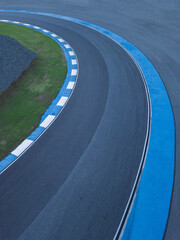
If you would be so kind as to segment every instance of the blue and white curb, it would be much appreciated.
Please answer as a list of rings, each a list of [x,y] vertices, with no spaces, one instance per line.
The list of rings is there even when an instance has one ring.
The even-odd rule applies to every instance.
[[[151,129],[149,145],[145,166],[142,160],[139,169],[140,170],[144,165],[144,168],[133,207],[127,222],[122,238],[124,240],[143,240],[162,239],[164,234],[168,217],[170,203],[173,185],[174,173],[174,162],[175,140],[175,130],[173,114],[168,95],[161,79],[157,71],[153,65],[144,54],[131,43],[114,33],[106,29],[91,23],[73,18],[56,14],[39,12],[22,10],[0,9],[1,12],[6,12],[27,13],[51,17],[67,20],[90,28],[99,32],[110,38],[126,50],[143,73],[148,87],[151,103]],[[113,239],[118,240],[122,231],[122,220]],[[125,211],[130,207],[131,201],[129,200]],[[133,195],[134,186],[130,197],[130,199]],[[138,171],[139,176],[142,171]],[[134,187],[138,183],[139,182],[135,182]],[[127,213],[125,212],[123,216],[126,216]],[[138,180],[138,174],[136,178]]]
[[[50,37],[57,42],[64,52],[66,58],[67,64],[67,73],[66,78],[63,85],[60,90],[57,96],[53,101],[42,117],[39,125],[31,135],[26,139],[15,149],[6,157],[0,162],[0,174],[2,173],[18,159],[23,153],[29,149],[32,145],[47,129],[61,112],[71,96],[76,84],[78,76],[78,60],[76,55],[74,51],[71,47],[65,40],[53,33],[47,30],[40,27],[25,23],[15,21],[5,20],[0,20],[0,22],[4,22],[9,23],[25,26],[36,30]]]

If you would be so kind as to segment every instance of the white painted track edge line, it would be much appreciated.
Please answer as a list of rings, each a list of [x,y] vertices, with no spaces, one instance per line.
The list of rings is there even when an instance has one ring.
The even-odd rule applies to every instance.
[[[152,117],[151,102],[150,97],[149,90],[145,77],[139,65],[131,54],[120,44],[113,39],[111,37],[107,36],[123,48],[123,49],[130,57],[131,58],[138,69],[142,78],[144,85],[146,94],[148,110],[147,127],[146,135],[145,139],[145,143],[143,149],[142,155],[140,163],[136,177],[128,201],[119,225],[114,237],[113,240],[120,240],[121,238],[126,224],[133,205],[137,192],[138,188],[141,178],[142,174],[146,161],[149,145],[150,140],[151,126],[151,115]],[[118,231],[121,229],[121,232]]]

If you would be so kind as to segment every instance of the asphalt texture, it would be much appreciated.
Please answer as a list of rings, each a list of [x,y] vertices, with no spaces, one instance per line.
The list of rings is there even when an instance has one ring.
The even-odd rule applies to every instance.
[[[48,17],[34,15],[9,13],[1,13],[1,18],[25,22],[43,27],[63,37],[74,49],[78,57],[80,71],[76,88],[70,100],[59,117],[34,145],[17,161],[0,176],[0,206],[0,233],[1,239],[9,240],[22,239],[72,240],[113,239],[126,205],[135,179],[141,158],[145,140],[147,121],[147,100],[143,81],[137,67],[124,50],[110,39],[94,31],[73,23]]]
[[[165,235],[165,239],[172,240],[179,240],[180,236],[180,231],[179,227],[180,223],[180,167],[180,84],[179,78],[180,74],[180,5],[179,0],[174,0],[170,1],[166,0],[162,0],[158,1],[154,0],[149,1],[145,0],[134,1],[130,0],[125,1],[121,0],[113,0],[109,1],[105,0],[55,0],[52,2],[48,0],[31,1],[25,0],[19,0],[18,2],[14,0],[3,0],[1,3],[1,8],[14,9],[21,9],[38,11],[56,13],[82,19],[96,24],[106,28],[120,35],[132,43],[142,51],[151,61],[158,71],[164,83],[170,98],[174,114],[176,131],[176,150],[174,186],[172,200],[167,228]],[[3,15],[1,12],[0,14],[3,19]]]
[[[16,40],[7,36],[0,35],[0,92],[4,91],[5,90],[10,86],[12,82],[18,79],[18,78],[22,73],[24,71],[28,69],[32,61],[36,56],[37,55],[33,52],[25,48]]]

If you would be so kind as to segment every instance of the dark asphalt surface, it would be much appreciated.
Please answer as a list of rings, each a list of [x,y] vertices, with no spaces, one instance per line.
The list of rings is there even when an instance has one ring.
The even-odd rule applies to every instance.
[[[80,68],[78,83],[70,100],[61,114],[48,130],[24,155],[0,176],[0,235],[3,240],[27,239],[75,240],[112,239],[117,229],[132,188],[143,150],[147,120],[147,104],[144,85],[136,66],[125,52],[111,40],[100,34],[84,27],[73,23],[51,18],[33,15],[8,13],[0,13],[1,18],[6,18],[38,25],[50,30],[66,39],[74,49],[78,57]]]
[[[176,132],[176,141],[175,180],[172,201],[165,239],[170,240],[180,240],[180,185],[180,101],[180,83],[179,79],[180,73],[180,4],[179,0],[174,0],[170,1],[166,0],[141,0],[137,1],[129,0],[125,1],[121,0],[65,0],[54,0],[53,2],[48,0],[30,0],[32,1],[24,0],[3,0],[1,3],[1,8],[22,9],[57,13],[89,21],[104,27],[120,35],[138,47],[151,61],[158,71],[165,85],[171,101],[172,107],[174,112]]]
[[[179,79],[180,73],[180,63],[179,59],[180,53],[180,5],[179,0],[174,0],[170,1],[166,0],[150,0],[152,1],[144,0],[135,1],[129,0],[125,1],[119,0],[113,0],[109,1],[105,0],[58,0],[51,1],[47,0],[41,0],[35,1],[21,0],[17,1],[13,0],[3,0],[1,3],[1,8],[22,9],[57,13],[89,21],[104,27],[120,35],[125,38],[136,46],[149,58],[160,74],[165,85],[171,101],[174,113],[176,130],[176,151],[175,174],[175,181],[171,207],[165,239],[175,240],[179,240],[180,232],[179,228],[180,222],[180,166],[180,83]]]

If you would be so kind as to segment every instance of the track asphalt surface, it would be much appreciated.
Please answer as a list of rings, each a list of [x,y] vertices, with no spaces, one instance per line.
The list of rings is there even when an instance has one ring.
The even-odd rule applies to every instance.
[[[101,36],[93,38],[81,31],[77,33],[78,29],[72,28],[76,37],[72,38],[70,31],[66,38],[72,45],[77,53],[80,63],[80,71],[79,82],[70,101],[59,118],[42,138],[41,143],[36,144],[22,158],[0,177],[1,185],[1,209],[0,232],[4,239],[13,239],[4,236],[13,236],[14,240],[23,232],[45,205],[49,202],[48,206],[35,221],[39,222],[42,217],[45,223],[46,212],[57,213],[54,222],[61,221],[61,232],[64,237],[68,227],[70,235],[68,239],[111,239],[118,225],[122,212],[128,193],[128,189],[133,181],[134,166],[131,166],[132,162],[137,165],[136,154],[142,143],[139,143],[143,128],[137,129],[139,138],[136,133],[132,136],[134,120],[138,124],[138,109],[145,112],[144,96],[137,96],[142,99],[140,108],[137,98],[131,103],[136,88],[142,94],[139,77],[131,71],[136,71],[133,66],[129,67],[128,60],[118,47],[123,58],[119,57],[119,64],[115,61],[115,66],[119,68],[119,72],[114,71],[112,62],[113,50],[116,46],[107,48],[106,44],[98,41]],[[179,80],[180,70],[179,58],[180,54],[180,27],[179,1],[155,0],[150,1],[144,0],[137,1],[99,0],[82,0],[52,1],[43,0],[19,1],[7,0],[1,2],[1,8],[21,9],[57,13],[85,20],[104,27],[120,35],[135,45],[149,58],[160,74],[169,95],[174,113],[176,130],[176,155],[175,180],[172,201],[165,239],[179,239],[180,211],[180,125],[180,84]],[[104,117],[109,109],[110,87],[116,74],[121,75],[118,89],[114,100],[118,106],[114,105],[113,115],[108,114],[108,118]],[[63,36],[64,32],[59,27],[60,21],[51,19],[40,18],[45,27],[51,27],[56,32]],[[51,160],[46,160],[49,155],[44,153],[47,144],[54,145],[54,141],[58,146],[55,153],[53,150]],[[101,134],[101,143],[97,140],[102,128],[108,120],[108,127],[104,133],[104,142]],[[124,159],[123,155],[119,155],[123,150],[132,154],[133,158]],[[12,13],[6,14],[0,13],[1,18],[7,18],[11,15],[13,20],[18,20]],[[114,125],[120,131],[119,136],[114,137],[112,133]],[[132,152],[131,146],[136,138],[136,151]],[[111,149],[108,145],[107,138],[116,145]],[[134,107],[130,108],[129,103],[136,104],[137,109],[133,113]],[[49,225],[45,225],[47,232],[53,226],[53,222]],[[44,150],[39,152],[39,145],[44,145]],[[43,159],[36,158],[37,152],[41,155]],[[96,148],[96,156],[92,153],[92,148]],[[97,54],[101,59],[95,64]],[[79,238],[75,237],[79,230],[81,233]],[[63,152],[69,156],[62,159]],[[27,20],[27,15],[18,19]],[[62,136],[55,137],[59,130]],[[80,210],[77,202],[83,203]],[[129,138],[130,142],[124,141],[124,137]],[[88,44],[81,44],[82,38]],[[100,162],[101,156],[105,157],[104,161]],[[125,104],[126,100],[129,101],[127,109]],[[29,19],[40,19],[34,16]],[[69,174],[67,181],[62,184]],[[95,73],[94,67],[99,69]],[[108,152],[111,156],[108,161]],[[47,24],[50,20],[52,26]],[[37,190],[40,185],[42,190]],[[57,229],[54,234],[59,234]],[[98,53],[92,56],[94,51]],[[83,164],[89,167],[83,168]],[[110,57],[105,59],[106,54]],[[54,165],[50,164],[53,159]],[[92,52],[89,44],[94,50]],[[75,228],[73,221],[77,224]],[[23,181],[24,186],[20,187]],[[96,189],[91,187],[96,185]],[[61,144],[65,145],[64,149]],[[127,83],[126,90],[124,88]],[[53,234],[50,230],[49,234]]]
[[[112,239],[117,229],[132,188],[143,150],[146,131],[147,117],[147,104],[143,80],[134,63],[123,49],[108,38],[94,31],[73,23],[47,17],[24,14],[2,13],[0,17],[37,25],[56,33],[69,42],[77,54],[79,62],[79,76],[76,88],[69,102],[61,114],[44,135],[16,162],[0,176],[1,183],[0,187],[1,203],[0,216],[0,235],[2,239],[65,239]]]

